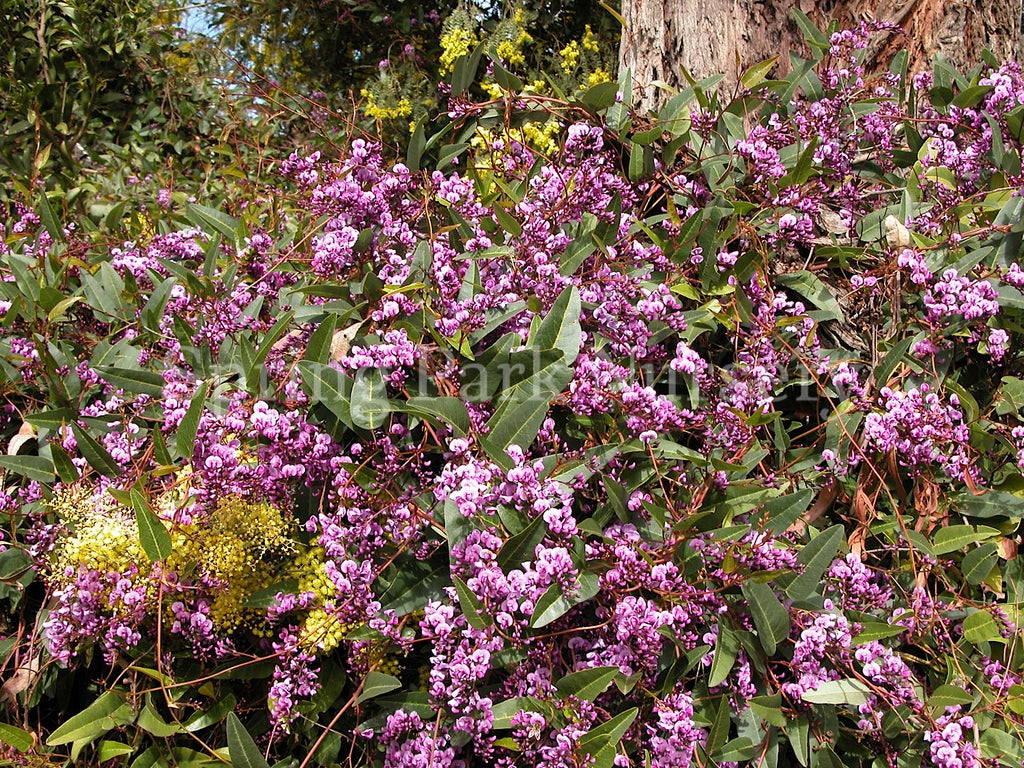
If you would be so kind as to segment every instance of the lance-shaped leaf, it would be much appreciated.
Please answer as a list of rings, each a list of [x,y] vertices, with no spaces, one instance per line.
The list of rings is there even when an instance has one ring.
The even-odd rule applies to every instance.
[[[772,588],[766,584],[749,580],[741,586],[742,594],[747,599],[758,635],[759,642],[767,655],[773,655],[779,643],[787,637],[790,629],[790,617],[788,612],[779,600]]]
[[[612,768],[620,739],[636,718],[638,714],[638,708],[632,708],[615,716],[608,721],[594,728],[580,738],[578,749],[581,755],[589,755],[591,759],[587,764],[595,768]]]
[[[489,431],[481,440],[481,444],[494,461],[503,467],[510,468],[512,464],[505,451],[508,446],[515,445],[525,448],[532,444],[547,414],[551,402],[564,388],[572,378],[572,370],[565,364],[561,350],[555,350],[537,355],[537,368],[528,376],[503,392],[500,397],[500,404],[487,423]]]
[[[797,562],[804,567],[803,572],[794,579],[786,589],[786,594],[790,599],[797,600],[811,596],[820,585],[822,577],[833,561],[843,537],[844,529],[842,525],[836,525],[819,534],[801,549],[797,557]]]
[[[304,360],[297,363],[305,389],[314,403],[322,403],[344,424],[351,427],[355,426],[353,420],[350,407],[353,385],[353,380],[343,372],[330,366]]]
[[[401,681],[390,675],[373,670],[368,672],[364,682],[362,691],[356,701],[356,705],[365,701],[386,694],[401,687]]]
[[[191,399],[190,404],[180,423],[175,436],[175,444],[177,452],[184,458],[190,459],[193,453],[199,424],[206,402],[206,398],[209,391],[210,381],[204,381],[196,390]]]
[[[619,671],[618,666],[602,666],[580,670],[564,676],[555,684],[556,693],[562,697],[572,696],[582,700],[593,701],[608,689]]]
[[[386,384],[380,369],[362,369],[357,373],[352,385],[350,404],[351,417],[354,424],[359,427],[366,429],[377,429],[384,425],[392,408],[387,398]]]
[[[542,350],[558,349],[563,352],[565,365],[571,365],[575,362],[582,344],[582,332],[580,323],[581,301],[578,289],[574,286],[570,286],[561,292],[529,342],[529,346]]]
[[[269,768],[269,764],[265,759],[251,736],[235,714],[232,712],[227,715],[226,726],[228,741],[228,750],[233,768]]]
[[[172,544],[170,536],[162,521],[158,518],[141,492],[136,488],[132,488],[130,492],[131,503],[135,511],[138,524],[140,541],[143,550],[152,562],[161,560],[169,556],[172,551]]]
[[[72,423],[71,425],[78,449],[89,465],[106,477],[115,478],[120,474],[121,469],[104,447],[76,423]]]

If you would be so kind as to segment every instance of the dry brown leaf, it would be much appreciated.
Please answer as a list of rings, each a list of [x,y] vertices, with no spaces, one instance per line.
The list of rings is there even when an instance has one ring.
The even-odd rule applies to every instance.
[[[18,668],[10,678],[0,688],[0,703],[13,699],[19,694],[28,689],[38,675],[39,669],[39,656],[34,654],[26,664]]]
[[[33,444],[37,438],[37,434],[34,428],[30,424],[23,422],[17,434],[13,436],[9,442],[7,450],[7,455],[12,456],[26,453],[34,447]]]
[[[888,245],[893,248],[902,248],[909,247],[912,242],[910,231],[907,228],[896,216],[890,214],[884,219],[885,238]]]
[[[350,348],[352,342],[363,324],[363,320],[344,329],[338,330],[333,334],[330,351],[330,359],[334,362],[339,362],[346,357]]]
[[[1018,541],[1004,537],[1000,539],[997,545],[999,556],[1008,561],[1016,559],[1018,552]]]

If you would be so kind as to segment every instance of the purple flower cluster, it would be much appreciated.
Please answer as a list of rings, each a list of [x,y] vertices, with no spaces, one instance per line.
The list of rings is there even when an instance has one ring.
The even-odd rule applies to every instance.
[[[934,730],[926,731],[924,737],[929,746],[929,757],[935,768],[979,768],[982,764],[979,758],[979,751],[972,737],[976,725],[973,717],[960,714],[961,706],[947,707],[945,714],[936,720]]]
[[[872,412],[865,417],[863,430],[865,449],[883,452],[893,452],[901,466],[907,467],[913,474],[920,474],[936,464],[951,478],[962,479],[973,475],[969,430],[955,394],[951,394],[946,401],[925,382],[919,386],[905,391],[886,387],[881,390],[881,412]]]
[[[141,641],[139,627],[148,610],[147,599],[148,582],[134,568],[124,573],[112,572],[103,573],[83,567],[76,569],[68,567],[62,576],[67,585],[54,592],[55,604],[43,625],[50,655],[64,664],[69,664],[80,648],[98,641],[104,649],[104,658],[112,665],[119,653],[129,650]]]

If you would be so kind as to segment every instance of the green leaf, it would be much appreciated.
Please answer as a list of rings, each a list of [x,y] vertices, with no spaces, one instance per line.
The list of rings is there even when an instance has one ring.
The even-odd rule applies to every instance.
[[[440,426],[451,428],[453,435],[457,437],[464,437],[469,433],[470,423],[468,412],[464,403],[458,397],[435,397],[417,396],[404,401],[399,401],[392,404],[394,410],[419,416],[428,420]]]
[[[757,752],[754,744],[749,737],[740,736],[728,742],[712,755],[713,759],[722,762],[731,762],[744,763],[754,757]]]
[[[154,371],[139,369],[134,369],[100,366],[95,368],[104,379],[112,386],[122,390],[127,394],[143,394],[158,398],[162,396],[165,380],[162,375]]]
[[[23,550],[19,548],[8,548],[0,553],[0,580],[9,581],[17,580],[33,567],[33,559]]]
[[[765,695],[752,698],[749,702],[752,711],[758,716],[767,722],[777,727],[783,727],[787,724],[787,719],[781,708],[782,704],[782,697],[780,693],[776,693],[770,696]]]
[[[84,300],[82,296],[73,296],[64,298],[60,301],[49,310],[47,314],[47,320],[51,323],[63,322],[66,318],[66,311],[72,306]]]
[[[127,744],[121,742],[110,740],[102,740],[97,746],[97,762],[101,764],[125,755],[128,755],[134,752],[134,748]]]
[[[752,90],[762,83],[771,70],[775,67],[780,57],[776,56],[753,65],[740,77],[740,82],[743,87]]]
[[[1004,375],[1001,380],[1001,386],[996,396],[996,412],[1000,415],[1017,414],[1024,405],[1024,379]]]
[[[723,683],[732,669],[737,658],[739,647],[739,639],[732,627],[720,619],[718,623],[718,629],[716,642],[714,650],[708,683],[708,687],[714,687]]]
[[[65,242],[64,232],[45,192],[39,196],[39,213],[40,219],[44,227],[52,238],[54,242],[61,243]]]
[[[227,715],[226,722],[229,755],[232,763],[232,768],[270,768],[268,763],[263,756],[253,739],[235,714],[233,711]]]
[[[914,341],[914,337],[909,337],[901,340],[892,347],[875,369],[873,373],[874,379],[879,388],[887,386],[889,380],[896,368],[904,359],[908,350]]]
[[[350,406],[353,380],[343,372],[327,365],[303,360],[297,364],[304,386],[314,403],[319,402],[326,406],[345,425],[354,427]]]
[[[268,586],[254,591],[239,602],[242,607],[265,610],[276,604],[277,594],[282,593],[289,595],[296,595],[300,592],[298,579],[284,579]]]
[[[623,712],[591,730],[580,738],[579,745],[579,751],[581,755],[590,755],[593,760],[587,764],[592,768],[612,768],[619,741],[636,718],[639,711],[636,707]]]
[[[618,84],[614,82],[604,82],[590,87],[583,95],[581,100],[584,106],[596,113],[614,105],[618,91]]]
[[[986,542],[971,550],[964,558],[961,564],[961,571],[965,579],[969,584],[976,585],[981,584],[987,577],[996,563],[998,547],[995,542]]]
[[[538,699],[531,697],[518,697],[495,703],[492,708],[494,719],[492,729],[511,729],[511,719],[521,711],[538,712],[543,711],[543,705]]]
[[[59,408],[25,415],[25,421],[38,428],[44,428],[55,430],[59,428],[63,425],[75,419],[76,414],[71,408]]]
[[[982,540],[972,525],[953,525],[938,530],[933,539],[933,554],[938,555],[947,554],[961,549],[966,546]]]
[[[758,635],[758,639],[766,654],[770,656],[774,654],[778,644],[788,636],[790,625],[790,617],[771,587],[764,583],[748,580],[743,583],[741,590],[749,604],[751,613]]]
[[[36,481],[47,483],[52,482],[54,478],[54,463],[42,456],[26,455],[0,455],[0,466],[15,473]]]
[[[828,320],[843,321],[844,317],[838,301],[831,291],[819,277],[807,270],[801,270],[796,272],[786,273],[776,277],[777,282],[802,295],[822,312],[814,317],[819,320]]]
[[[492,61],[491,73],[494,80],[502,89],[514,93],[518,93],[522,91],[524,86],[523,81],[518,77],[511,73],[494,57]]]
[[[269,331],[261,335],[261,342],[245,373],[246,377],[246,389],[253,394],[259,394],[261,384],[264,384],[261,375],[263,371],[263,365],[273,346],[285,332],[295,315],[295,310],[289,310],[281,315]]]
[[[965,516],[979,518],[1003,517],[1016,518],[1024,517],[1024,499],[1012,493],[998,490],[990,490],[979,496],[969,495],[961,495],[954,500]]]
[[[85,709],[67,720],[50,734],[46,741],[47,746],[57,746],[74,742],[82,742],[89,743],[114,728],[132,723],[136,716],[120,693],[113,691],[106,691]]]
[[[1016,768],[1024,762],[1024,745],[1018,732],[1009,733],[996,727],[997,720],[993,725],[982,730],[980,736],[983,757],[997,761],[999,765],[1009,768]],[[1007,723],[1005,727],[1014,727]]]
[[[11,725],[0,723],[0,742],[22,753],[28,752],[35,744],[33,734]]]
[[[578,288],[571,286],[562,291],[541,323],[533,337],[528,341],[529,345],[540,350],[559,349],[564,353],[563,362],[570,367],[575,361],[582,345],[582,331],[580,323],[581,301]]]
[[[830,45],[828,37],[812,22],[808,16],[795,7],[791,12],[792,16],[803,33],[807,41],[811,46],[820,50],[827,50]]]
[[[68,485],[78,481],[78,468],[68,454],[58,442],[50,442],[50,456],[53,460],[53,468],[56,470],[57,476],[63,484]]]
[[[580,700],[593,701],[608,689],[619,671],[618,666],[602,666],[580,670],[564,676],[555,684],[556,693],[563,698],[573,696]]]
[[[804,571],[795,578],[785,590],[787,597],[794,600],[804,599],[815,593],[821,585],[821,579],[832,563],[844,536],[844,529],[842,525],[836,525],[819,534],[800,550],[796,561],[804,566]]]
[[[765,518],[768,522],[768,529],[777,534],[780,534],[796,521],[808,508],[815,494],[814,489],[807,489],[766,501],[763,506]]]
[[[407,158],[406,162],[407,166],[411,171],[415,172],[420,169],[420,161],[426,145],[426,140],[423,120],[418,120],[407,150]]]
[[[142,311],[141,316],[144,327],[154,333],[160,333],[160,322],[164,313],[172,290],[178,282],[176,277],[168,277],[158,283],[152,292]]]
[[[319,324],[311,336],[302,359],[316,363],[325,364],[330,361],[330,353],[334,336],[339,318],[337,314],[330,314]]]
[[[707,740],[704,746],[706,751],[714,753],[725,744],[728,738],[730,727],[731,705],[728,696],[718,696],[717,705]]]
[[[800,765],[806,767],[809,763],[810,748],[809,739],[809,723],[807,715],[802,714],[793,718],[787,724],[785,729],[795,756]]]
[[[534,628],[542,628],[561,617],[572,608],[594,597],[599,590],[599,581],[596,575],[588,571],[583,571],[576,580],[576,589],[572,597],[566,597],[560,585],[554,584],[537,601],[530,624]]]
[[[138,727],[159,738],[165,738],[175,734],[183,732],[184,728],[178,723],[166,723],[153,706],[151,701],[147,700],[139,714],[137,722]]]
[[[518,533],[505,541],[498,553],[496,559],[497,564],[506,572],[520,567],[523,563],[533,560],[537,545],[541,543],[548,531],[542,515],[538,515]]]
[[[229,693],[208,709],[198,711],[182,724],[187,732],[194,733],[221,722],[234,708],[237,702],[235,695]]]
[[[198,204],[190,203],[186,205],[186,215],[190,221],[200,227],[209,234],[221,234],[230,242],[238,244],[244,236],[244,231],[238,221],[225,213],[221,211]]]
[[[207,379],[198,387],[191,398],[189,406],[179,425],[175,435],[175,446],[179,455],[186,459],[191,459],[194,450],[199,423],[206,404],[206,400],[210,387],[210,383]]]
[[[817,144],[818,138],[815,134],[811,138],[807,146],[802,152],[794,168],[781,179],[777,182],[780,188],[791,185],[797,185],[805,183],[813,174],[813,167],[814,155]]]
[[[878,622],[866,621],[862,623],[862,629],[855,637],[853,641],[854,646],[861,645],[872,641],[884,639],[897,636],[907,631],[905,627]]]
[[[159,561],[169,556],[172,551],[172,544],[170,536],[162,521],[158,518],[141,492],[136,488],[131,488],[130,495],[132,505],[135,511],[138,523],[140,542],[144,551],[151,561]]]
[[[483,616],[481,603],[462,579],[455,577],[453,580],[460,606],[470,626],[476,629],[485,629],[490,623],[487,617]]]
[[[352,421],[358,427],[371,430],[379,428],[385,424],[392,409],[387,397],[386,384],[380,369],[362,369],[357,372],[352,385],[351,397],[349,405]]]
[[[958,706],[969,706],[973,703],[974,697],[968,692],[957,686],[944,684],[937,687],[927,701],[929,707],[941,712],[944,712],[947,707]]]
[[[1002,640],[1001,627],[987,610],[978,610],[966,617],[963,622],[962,626],[964,639],[975,645],[988,642]]]
[[[385,694],[402,687],[401,681],[390,675],[373,670],[370,670],[367,674],[363,684],[362,692],[356,700],[355,704],[360,704],[365,701]]]
[[[121,469],[104,447],[76,423],[72,423],[71,427],[76,440],[78,449],[89,465],[106,477],[115,478],[120,475]]]
[[[547,414],[551,402],[573,378],[572,370],[564,363],[562,351],[555,350],[557,357],[551,356],[551,351],[542,352],[536,369],[529,376],[503,392],[500,396],[500,404],[486,424],[490,430],[481,439],[481,444],[494,461],[505,468],[511,467],[511,461],[504,449],[513,444],[525,449],[531,445]]]
[[[868,702],[871,692],[870,688],[859,680],[851,678],[823,682],[813,691],[806,691],[801,694],[802,701],[813,704],[844,704],[852,706],[859,706]]]
[[[434,564],[428,561],[418,561],[415,565],[403,565],[401,569],[396,569],[397,575],[380,598],[384,610],[393,611],[401,616],[423,608],[430,601],[442,598],[445,587],[451,586],[449,564]]]

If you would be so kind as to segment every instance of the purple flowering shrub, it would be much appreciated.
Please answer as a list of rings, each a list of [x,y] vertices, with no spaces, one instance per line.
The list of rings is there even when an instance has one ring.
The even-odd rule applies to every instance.
[[[1021,223],[1024,74],[1016,64],[987,63],[967,78],[938,62],[933,73],[865,78],[859,62],[869,29],[812,39],[820,57],[779,82],[751,72],[739,97],[724,102],[699,83],[671,99],[656,118],[630,114],[627,80],[543,113],[563,126],[558,153],[547,158],[518,141],[516,121],[538,108],[504,72],[504,111],[454,95],[447,127],[399,161],[365,138],[336,153],[292,153],[278,163],[279,179],[245,204],[169,206],[153,232],[130,241],[59,224],[46,200],[14,209],[3,226],[0,365],[5,435],[0,596],[12,609],[1,621],[5,760],[164,765],[542,766],[833,765],[1019,766],[1023,758],[1022,654],[1017,642],[1024,575],[1016,552],[1024,506]]]

